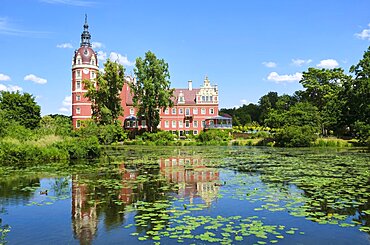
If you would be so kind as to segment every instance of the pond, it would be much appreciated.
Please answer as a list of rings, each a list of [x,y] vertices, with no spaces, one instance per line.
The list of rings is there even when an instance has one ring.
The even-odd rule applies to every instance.
[[[247,147],[162,147],[123,146],[107,148],[104,157],[96,161],[74,162],[60,162],[44,164],[9,166],[0,166],[0,243],[19,244],[212,244],[370,244],[370,154],[363,150],[311,149],[290,149]]]

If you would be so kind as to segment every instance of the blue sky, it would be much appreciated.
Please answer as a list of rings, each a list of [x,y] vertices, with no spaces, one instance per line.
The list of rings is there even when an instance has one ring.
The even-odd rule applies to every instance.
[[[349,67],[359,61],[370,43],[370,0],[341,1],[329,0],[322,1],[314,0],[232,0],[228,1],[194,0],[181,1],[165,0],[152,1],[134,0],[1,0],[0,15],[0,90],[13,90],[20,89],[24,92],[32,93],[42,108],[42,115],[53,113],[70,115],[71,61],[74,51],[78,47],[86,13],[95,50],[102,59],[109,57],[119,60],[126,67],[127,75],[132,72],[135,59],[150,50],[169,64],[172,87],[186,87],[188,79],[193,81],[193,87],[199,87],[207,74],[211,82],[219,85],[220,108],[239,106],[250,102],[257,103],[259,98],[270,91],[289,94],[303,87],[298,82],[302,72],[311,67],[333,68],[342,67],[348,72]]]

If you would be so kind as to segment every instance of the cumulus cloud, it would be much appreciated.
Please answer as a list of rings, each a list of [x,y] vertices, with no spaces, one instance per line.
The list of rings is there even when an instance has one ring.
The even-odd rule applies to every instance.
[[[313,61],[310,59],[306,60],[302,59],[292,59],[292,64],[295,66],[301,67],[303,65],[311,63]]]
[[[297,72],[297,73],[290,75],[280,75],[276,72],[272,72],[268,75],[267,79],[270,81],[272,81],[279,84],[289,82],[293,82],[301,80],[302,76],[302,73]]]
[[[368,29],[364,29],[359,33],[355,33],[355,36],[360,39],[365,40],[370,40],[370,28]],[[370,24],[367,25],[370,27]]]
[[[0,91],[8,91],[10,92],[21,91],[24,90],[20,87],[16,85],[8,85],[0,84]]]
[[[104,45],[102,43],[98,42],[92,42],[92,48],[94,49],[98,49],[104,47]]]
[[[132,66],[133,64],[133,62],[130,62],[127,57],[115,52],[111,52],[109,57],[112,61],[116,62],[125,66]]]
[[[46,84],[47,82],[47,80],[43,78],[41,78],[33,74],[29,74],[25,76],[24,79],[26,81],[30,81],[34,82],[38,84]]]
[[[60,108],[59,109],[60,112],[69,113],[69,114],[71,113],[72,99],[72,95],[68,96],[66,96],[62,102],[62,105],[64,105]]]
[[[263,65],[269,68],[273,68],[277,66],[278,65],[274,62],[271,61],[267,62],[262,62]]]
[[[102,51],[98,51],[97,54],[98,60],[104,61],[104,59],[105,61],[107,57],[107,53]]]
[[[332,69],[339,66],[338,62],[336,60],[332,59],[328,59],[324,60],[321,60],[320,63],[316,65],[317,67],[322,68],[328,69]]]
[[[72,44],[70,43],[61,43],[63,44],[59,44],[55,47],[60,48],[73,48]]]
[[[10,81],[11,79],[9,76],[4,74],[0,73],[0,81]]]

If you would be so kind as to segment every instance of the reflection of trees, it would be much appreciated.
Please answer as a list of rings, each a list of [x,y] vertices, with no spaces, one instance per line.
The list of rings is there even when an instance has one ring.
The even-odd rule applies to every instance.
[[[0,180],[0,199],[2,200],[2,204],[5,205],[8,203],[17,204],[23,204],[27,203],[34,193],[34,189],[29,187],[40,187],[40,182],[39,178],[25,178],[20,176],[15,178],[7,178]]]

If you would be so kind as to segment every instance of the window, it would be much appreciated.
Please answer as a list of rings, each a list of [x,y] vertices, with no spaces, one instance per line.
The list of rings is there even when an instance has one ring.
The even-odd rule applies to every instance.
[[[176,108],[172,108],[172,115],[176,115]]]
[[[205,101],[205,96],[202,96],[202,101]]]
[[[189,133],[189,130],[186,130],[185,133],[187,135],[189,135],[190,131]]]
[[[80,107],[77,107],[76,110],[76,114],[80,114]]]
[[[80,120],[77,120],[76,123],[76,128],[80,128],[81,124]]]
[[[189,120],[185,120],[185,127],[188,128],[190,127],[190,121]]]
[[[167,116],[169,113],[169,109],[167,107],[164,112]]]
[[[204,108],[201,109],[201,114],[204,114],[202,115],[206,114],[206,109]]]
[[[198,108],[193,108],[193,114],[196,115],[198,114]]]
[[[134,108],[130,108],[130,115],[134,115]]]
[[[197,129],[196,131],[195,129],[193,132],[194,135],[197,135],[198,133]]]
[[[142,120],[141,123],[141,125],[144,129],[146,126],[146,120]]]
[[[78,70],[76,72],[76,78],[81,78],[81,72],[82,71]]]
[[[185,101],[183,96],[180,96],[179,99],[178,103],[179,102],[180,103],[184,103]]]
[[[126,122],[126,128],[129,128],[130,126],[130,121],[128,119]]]
[[[81,83],[82,82],[78,81],[76,83],[76,89],[79,90],[81,89]]]
[[[210,114],[214,114],[214,109],[212,108],[210,108],[209,111]]]
[[[169,121],[165,121],[165,128],[169,128]]]
[[[193,125],[196,129],[198,126],[198,121],[194,121],[193,124]]]
[[[190,116],[190,108],[186,108],[185,110],[185,114],[186,116]]]
[[[80,101],[81,100],[81,96],[80,95],[76,95],[76,101]]]
[[[179,114],[183,114],[183,108],[180,108],[179,110]]]
[[[97,76],[96,75],[94,71],[91,71],[91,79],[93,79]]]
[[[77,64],[80,65],[81,63],[81,59],[77,59]]]
[[[204,129],[205,125],[205,121],[202,121],[202,126]]]
[[[183,121],[181,121],[183,120],[179,121],[179,128],[183,128]]]
[[[95,60],[93,58],[91,61],[92,66],[93,65],[95,65]]]
[[[176,121],[172,121],[172,128],[176,128]]]

